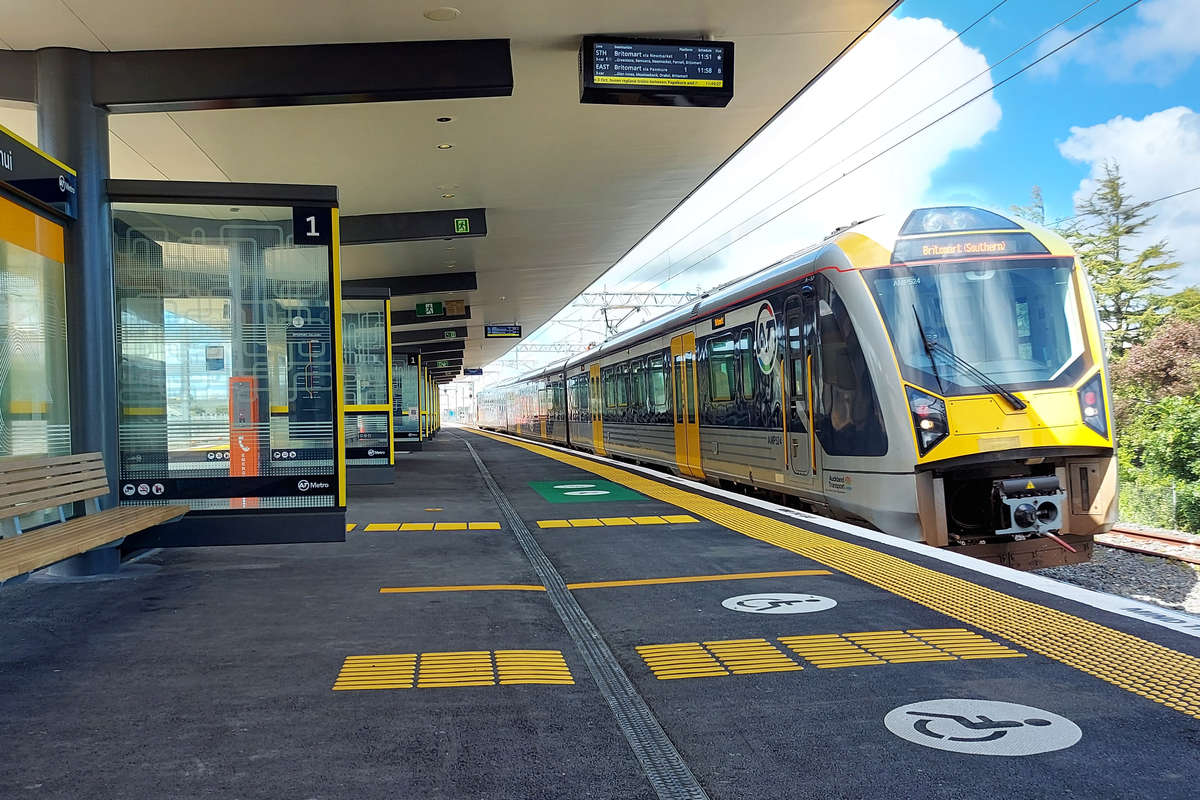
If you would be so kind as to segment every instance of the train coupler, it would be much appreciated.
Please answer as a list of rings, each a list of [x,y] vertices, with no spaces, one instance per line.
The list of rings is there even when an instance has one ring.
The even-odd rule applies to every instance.
[[[995,519],[995,534],[1018,536],[1056,534],[1062,530],[1063,518],[1063,506],[1066,495],[1060,484],[1057,476],[1035,476],[994,480],[992,490],[992,502]]]

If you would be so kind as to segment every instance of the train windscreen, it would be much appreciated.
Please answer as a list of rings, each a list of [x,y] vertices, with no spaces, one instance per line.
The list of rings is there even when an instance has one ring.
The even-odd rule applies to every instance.
[[[1087,366],[1078,297],[1072,280],[1073,260],[1068,258],[1049,258],[952,262],[894,266],[863,271],[889,331],[905,380],[945,394],[975,394],[984,389],[988,379],[1015,391],[1069,384],[1080,377]]]

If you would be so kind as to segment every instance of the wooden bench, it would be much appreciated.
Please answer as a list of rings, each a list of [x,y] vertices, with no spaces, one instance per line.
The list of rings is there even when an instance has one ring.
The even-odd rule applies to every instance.
[[[0,460],[0,524],[9,519],[17,535],[0,539],[0,583],[99,547],[117,542],[126,536],[182,516],[190,509],[182,505],[126,506],[100,511],[98,498],[109,494],[105,467],[99,452],[74,455],[21,457]],[[19,517],[35,511],[57,508],[59,521],[27,532],[22,532]],[[67,520],[63,507],[66,503],[92,500],[85,515]]]

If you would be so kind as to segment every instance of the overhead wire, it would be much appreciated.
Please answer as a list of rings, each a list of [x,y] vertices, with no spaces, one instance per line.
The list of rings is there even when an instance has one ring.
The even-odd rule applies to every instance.
[[[992,64],[990,64],[953,88],[870,140],[842,158],[839,162],[829,166],[791,190],[790,194],[794,194],[840,166],[889,135],[957,93],[981,77],[1035,44],[1097,4],[1101,0],[1090,0],[1071,14],[1054,24]],[[971,98],[962,105],[902,139],[880,153],[845,173],[836,180],[843,178],[897,146],[907,141],[925,130],[933,124],[939,122],[1000,85],[999,82],[978,95]],[[689,252],[682,260],[686,260],[736,229],[736,225]],[[667,281],[682,274],[730,245],[726,245],[698,262],[687,267],[675,276],[668,275]],[[742,235],[743,237],[775,218],[772,217]],[[650,279],[662,274],[664,270],[658,270]],[[1010,79],[1021,72],[1017,72],[1005,79]],[[1026,69],[1039,62],[1033,61]],[[665,270],[669,271],[673,265],[668,265]],[[817,190],[822,191],[832,183]],[[663,281],[653,287],[661,286]],[[784,210],[790,210],[794,205]],[[1135,0],[1135,4],[1142,0]],[[805,197],[801,202],[809,198]]]
[[[738,194],[703,220],[693,227],[693,231],[706,225],[775,175],[794,162],[893,88],[919,68],[923,66],[972,29],[989,17],[1010,0],[1001,0],[983,14],[923,58],[881,90],[788,159],[769,173],[745,188]],[[668,252],[685,237],[680,237],[657,253],[622,279],[628,280],[634,277],[638,271]]]
[[[1144,0],[1133,0],[1133,1],[1074,36],[1061,43],[1016,71],[966,100],[948,111],[855,166],[848,169],[841,175],[772,215],[741,235],[738,240],[721,246],[700,260],[686,267],[678,273],[672,275],[650,287],[649,292],[657,289],[666,283],[677,278],[726,249],[745,236],[759,229],[865,167],[908,141],[960,111],[994,90],[1005,84],[1079,40],[1113,19],[1140,4]],[[726,232],[712,239],[700,248],[692,251],[691,255],[730,232]],[[844,159],[842,163],[862,150],[862,148]],[[1018,52],[1029,46],[1027,44],[1013,52]],[[1046,34],[1041,34],[1029,43],[1032,43]],[[868,146],[878,140],[877,138],[863,147]],[[931,104],[932,106],[941,101],[944,97]],[[812,183],[811,179],[801,186]],[[829,172],[832,167],[823,171]],[[895,126],[887,132],[895,130]],[[1054,27],[1059,27],[1062,23]]]

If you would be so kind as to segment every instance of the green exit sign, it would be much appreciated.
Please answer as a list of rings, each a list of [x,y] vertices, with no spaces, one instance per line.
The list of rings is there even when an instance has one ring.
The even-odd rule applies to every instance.
[[[444,316],[445,312],[443,302],[428,302],[426,303],[418,303],[416,306],[416,317],[429,317]]]
[[[466,234],[470,233],[470,222],[469,218],[454,218],[454,230],[456,234]]]
[[[438,368],[444,368],[450,366],[450,362],[447,360],[440,360],[435,363]]]

